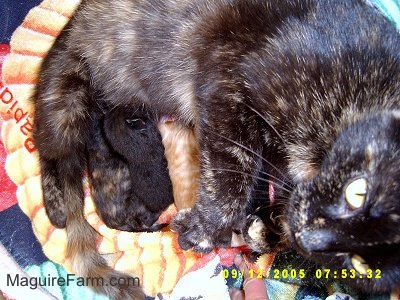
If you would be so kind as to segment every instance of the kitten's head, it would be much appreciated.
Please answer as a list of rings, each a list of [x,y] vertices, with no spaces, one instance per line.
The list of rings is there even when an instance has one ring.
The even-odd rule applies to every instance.
[[[387,291],[400,286],[400,112],[383,112],[364,117],[344,130],[325,157],[316,176],[307,182],[298,185],[293,192],[285,213],[284,228],[293,247],[309,259],[319,262],[331,270],[332,279],[334,275],[333,270],[338,270],[336,276],[340,279],[344,273],[343,269],[356,271],[347,272],[347,282],[368,291]]]

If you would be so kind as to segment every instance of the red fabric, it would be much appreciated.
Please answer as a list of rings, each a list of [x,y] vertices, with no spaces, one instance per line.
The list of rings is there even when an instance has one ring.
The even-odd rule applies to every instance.
[[[0,211],[2,211],[16,204],[17,203],[16,194],[16,186],[9,178],[4,169],[6,154],[3,143],[1,141],[0,143]]]
[[[12,182],[8,176],[5,171],[5,167],[6,153],[2,142],[0,139],[0,211],[6,210],[8,208],[16,204],[17,203],[16,194],[16,185]],[[9,45],[0,44],[0,71],[4,60],[4,57],[8,54],[10,49]],[[0,118],[0,127],[2,121]],[[1,71],[0,73],[0,81],[1,79]]]
[[[205,266],[213,259],[218,255],[220,256],[221,262],[220,260],[221,265],[226,266],[231,266],[233,263],[234,257],[243,250],[246,248],[242,247],[238,247],[236,248],[218,248],[207,254],[198,259],[196,263],[190,268],[188,272],[196,271],[197,270],[204,267]]]
[[[10,50],[10,46],[6,44],[0,44],[0,71],[4,60],[5,55],[7,55],[8,54]]]

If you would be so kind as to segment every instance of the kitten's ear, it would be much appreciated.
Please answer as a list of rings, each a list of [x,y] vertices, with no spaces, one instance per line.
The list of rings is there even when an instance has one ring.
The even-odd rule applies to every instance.
[[[143,130],[146,128],[146,124],[145,120],[144,120],[140,118],[126,118],[125,121],[129,128],[133,130]]]

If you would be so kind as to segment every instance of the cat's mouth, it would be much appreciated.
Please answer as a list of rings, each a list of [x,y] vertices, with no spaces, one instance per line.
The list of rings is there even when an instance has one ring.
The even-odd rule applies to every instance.
[[[335,233],[329,230],[323,229],[317,230],[304,230],[294,233],[294,237],[292,240],[295,248],[304,256],[323,261],[335,261],[340,262],[349,269],[353,269],[361,275],[367,274],[367,270],[371,269],[370,265],[367,263],[368,259],[359,254],[352,251],[340,244]]]
[[[353,269],[360,275],[365,275],[369,272],[367,271],[373,269],[367,264],[366,260],[357,254],[342,252],[324,252],[325,255],[334,256],[343,259],[344,264],[347,268],[348,269]]]

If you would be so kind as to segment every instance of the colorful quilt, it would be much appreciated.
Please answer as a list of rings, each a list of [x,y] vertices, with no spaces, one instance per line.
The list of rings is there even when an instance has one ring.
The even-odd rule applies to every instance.
[[[45,0],[36,7],[10,1],[0,4],[4,18],[0,21],[0,33],[10,31],[10,6],[17,6],[19,14],[32,8],[22,21],[14,28],[12,37],[3,39],[10,44],[0,44],[0,65],[2,69],[0,85],[0,125],[1,129],[0,154],[0,290],[0,299],[69,299],[107,299],[107,297],[95,294],[85,283],[74,277],[65,253],[65,231],[52,227],[44,211],[40,186],[40,176],[34,144],[30,136],[33,122],[31,115],[34,109],[28,100],[36,81],[40,64],[55,38],[71,16],[80,0]],[[233,264],[234,256],[240,252],[241,248],[217,249],[208,255],[202,256],[191,251],[182,251],[177,243],[176,234],[168,230],[155,233],[125,233],[107,228],[96,214],[90,195],[90,187],[84,179],[86,189],[85,212],[88,222],[99,232],[98,249],[113,267],[138,277],[149,299],[229,299],[228,288],[241,288],[242,278]],[[264,276],[269,299],[400,299],[400,294],[396,293],[380,295],[362,295],[348,287],[336,282],[328,284],[314,275],[312,280],[300,279],[298,275],[304,266],[303,260],[291,251],[277,255],[264,255],[252,266],[253,274],[260,274]],[[369,0],[380,10],[400,29],[400,0]],[[177,210],[172,206],[163,215],[164,220],[169,220]]]

